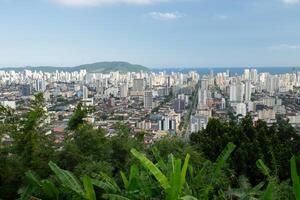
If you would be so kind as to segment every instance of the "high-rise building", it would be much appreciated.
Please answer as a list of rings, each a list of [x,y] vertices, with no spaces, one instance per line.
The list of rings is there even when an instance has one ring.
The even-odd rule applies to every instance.
[[[255,112],[256,110],[255,103],[251,101],[247,102],[247,111],[250,112]]]
[[[44,80],[40,79],[36,80],[35,79],[35,83],[34,87],[36,91],[45,91],[46,89],[46,82]]]
[[[275,75],[268,75],[266,79],[266,89],[268,93],[269,91],[270,95],[272,95],[276,92],[274,91],[277,91],[279,87],[279,81],[277,76]]]
[[[136,92],[139,92],[144,91],[144,79],[134,79],[133,82],[133,86],[132,90]]]
[[[200,88],[204,90],[208,90],[209,84],[209,79],[207,78],[201,78],[200,83]]]
[[[246,102],[251,101],[252,88],[251,83],[250,81],[246,81],[245,84],[245,100]]]
[[[230,70],[228,68],[226,71],[226,76],[229,77],[230,77]]]
[[[167,76],[167,79],[166,84],[168,88],[171,87],[171,77],[169,76]]]
[[[82,88],[83,92],[82,90],[83,95],[83,99],[87,99],[88,97],[88,88],[85,86],[83,86]]]
[[[214,72],[211,68],[210,73],[208,78],[208,82],[210,86],[214,86]]]
[[[164,131],[175,131],[176,129],[176,120],[168,117],[164,117],[160,120],[159,121],[159,130]]]
[[[126,98],[128,95],[128,87],[127,83],[124,83],[124,84],[120,86],[120,97],[122,98]]]
[[[238,103],[236,106],[236,115],[239,115],[246,116],[247,112],[247,108],[245,103]]]
[[[173,106],[175,111],[175,112],[180,113],[184,111],[185,107],[185,100],[180,99],[176,99],[174,102]]]
[[[21,97],[22,96],[30,96],[31,94],[31,87],[28,83],[28,85],[21,85],[20,90]]]
[[[198,92],[198,108],[203,108],[207,107],[207,103],[208,93],[206,89],[199,89]]]
[[[233,83],[230,87],[230,101],[233,102],[241,102],[243,101],[244,91],[244,84],[240,83]]]
[[[197,132],[203,129],[205,129],[208,123],[209,117],[204,115],[194,115],[196,116],[192,116],[190,122],[191,133]]]
[[[185,78],[183,73],[180,73],[180,80],[179,78],[180,82],[180,85],[184,85],[184,82]]]
[[[256,69],[251,69],[250,80],[254,83],[256,83],[258,78],[257,71]]]
[[[225,98],[222,98],[221,101],[221,109],[225,109],[226,107],[226,102]]]
[[[147,109],[152,109],[152,101],[153,103],[152,95],[152,91],[145,91],[144,94],[144,108]]]
[[[250,70],[249,69],[245,69],[244,72],[244,80],[250,80]]]

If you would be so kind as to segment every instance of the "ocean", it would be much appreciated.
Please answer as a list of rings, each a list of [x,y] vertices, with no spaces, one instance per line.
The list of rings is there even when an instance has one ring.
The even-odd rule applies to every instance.
[[[230,73],[232,75],[239,75],[243,74],[245,69],[257,69],[257,73],[267,72],[271,74],[282,74],[296,72],[300,72],[300,67],[253,67],[254,68],[240,67],[229,68],[221,67],[217,67],[203,68],[205,67],[197,68],[190,68],[186,67],[188,68],[152,68],[151,71],[156,72],[161,72],[163,71],[169,74],[172,72],[179,72],[186,73],[190,71],[195,71],[199,73],[200,74],[209,74],[211,70],[212,70],[214,74],[219,73],[226,72],[228,69]]]

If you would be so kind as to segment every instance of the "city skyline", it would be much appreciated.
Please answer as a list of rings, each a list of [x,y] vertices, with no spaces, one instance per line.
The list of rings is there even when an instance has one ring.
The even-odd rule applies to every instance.
[[[242,190],[233,186],[239,176],[253,178],[256,173],[249,170],[245,176],[245,170],[251,169],[258,170],[262,159],[270,157],[273,164],[261,164],[269,172],[269,165],[282,170],[284,177],[274,174],[274,188],[280,188],[270,192],[270,183],[266,184],[259,179],[258,185],[247,182],[246,192],[255,190],[260,193],[254,193],[256,199],[265,198],[265,192],[272,194],[271,198],[293,199],[293,187],[286,169],[291,155],[300,155],[300,69],[291,69],[282,73],[273,67],[271,72],[262,72],[259,68],[243,69],[241,73],[234,73],[235,70],[210,70],[205,74],[198,70],[146,70],[141,66],[134,66],[135,71],[108,71],[88,67],[84,68],[78,67],[73,71],[65,68],[48,71],[44,68],[37,70],[30,68],[19,70],[6,69],[0,71],[0,143],[1,177],[0,186],[4,189],[0,193],[0,199],[56,199],[85,199],[89,200],[106,199],[104,195],[109,193],[95,192],[97,186],[105,190],[109,184],[116,188],[116,194],[110,189],[112,196],[107,198],[112,200],[116,198],[137,200],[144,199],[185,199],[179,197],[192,192],[183,188],[181,195],[168,198],[157,183],[152,186],[140,184],[152,177],[151,183],[158,178],[154,175],[148,176],[145,172],[150,171],[147,163],[161,173],[175,172],[166,180],[173,186],[166,189],[177,188],[181,183],[172,181],[182,176],[182,172],[189,168],[188,159],[191,152],[191,163],[198,163],[194,169],[198,170],[198,166],[208,166],[195,173],[196,179],[192,179],[194,172],[187,170],[187,180],[196,185],[196,192],[186,198],[199,199],[212,199],[199,188],[214,176],[209,172],[218,170],[228,176],[225,181],[216,181],[225,185],[214,194],[212,188],[210,193],[218,199],[234,199],[223,194]],[[129,155],[139,147],[141,152],[146,152],[160,160],[155,164],[144,156],[145,161],[139,168]],[[229,162],[239,167],[233,169],[217,167],[228,159],[228,147],[237,145],[237,151],[230,150],[236,157]],[[114,170],[124,178],[124,184],[120,187],[103,169],[112,175]],[[146,196],[143,189],[132,190],[126,189],[127,181],[150,190]],[[48,188],[46,183],[51,183],[54,193],[46,197],[48,189],[41,189],[43,185]],[[85,182],[86,177],[94,197],[87,197],[85,191],[88,186]],[[208,158],[217,157],[214,163],[202,156],[206,152],[214,152]],[[174,155],[183,155],[188,152],[182,167],[180,159],[175,159]],[[45,171],[46,179],[40,179],[40,170]],[[81,180],[78,170],[88,174]],[[166,171],[164,160],[169,160],[165,165],[175,167]],[[67,185],[78,185],[78,192]],[[198,174],[208,174],[206,178],[200,178]],[[140,173],[141,179],[135,179],[136,173]],[[128,176],[122,172],[130,168]],[[51,166],[57,163],[56,172]],[[236,199],[241,199],[238,191]],[[170,151],[169,157],[165,152]],[[204,149],[214,148],[212,151]],[[53,172],[49,172],[48,165]],[[35,165],[26,165],[27,162]],[[283,163],[280,168],[278,163]]]

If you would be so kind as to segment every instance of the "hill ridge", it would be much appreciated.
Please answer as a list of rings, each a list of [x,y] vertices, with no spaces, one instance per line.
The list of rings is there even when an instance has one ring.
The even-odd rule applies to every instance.
[[[8,71],[13,70],[19,72],[23,71],[24,70],[41,71],[48,72],[55,72],[56,70],[61,71],[67,71],[69,72],[78,71],[82,69],[86,69],[88,73],[107,73],[111,72],[118,71],[121,73],[133,72],[146,71],[144,72],[151,71],[147,67],[140,65],[136,64],[132,64],[128,62],[120,61],[105,61],[101,62],[97,62],[88,64],[84,64],[76,66],[70,67],[66,67],[46,66],[36,66],[16,67],[6,67],[0,68],[0,70],[4,70]]]

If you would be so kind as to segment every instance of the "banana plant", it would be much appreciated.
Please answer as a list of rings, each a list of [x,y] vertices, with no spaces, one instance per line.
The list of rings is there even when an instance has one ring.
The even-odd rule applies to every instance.
[[[247,178],[248,177],[242,176],[240,176],[238,180],[238,182],[239,188],[229,188],[225,193],[225,194],[228,198],[229,199],[237,199],[235,198],[242,200],[258,200],[262,193],[261,189],[263,188],[264,184],[263,182],[260,183],[254,187],[252,187]]]
[[[61,169],[54,163],[50,161],[49,166],[54,173],[56,182],[61,187],[57,187],[50,179],[41,180],[32,172],[25,173],[31,183],[29,186],[22,191],[22,196],[21,200],[27,199],[36,192],[40,192],[45,199],[58,199],[66,194],[71,192],[74,195],[82,199],[92,200],[96,200],[94,186],[98,187],[104,190],[106,192],[101,197],[105,199],[116,200],[143,199],[155,199],[156,196],[160,200],[163,194],[166,200],[177,200],[181,199],[186,200],[196,200],[197,198],[190,195],[192,192],[187,184],[186,177],[188,168],[191,176],[193,176],[193,168],[189,164],[190,155],[187,154],[183,163],[180,159],[176,159],[173,155],[169,155],[168,163],[164,163],[162,159],[156,165],[143,154],[132,148],[131,152],[140,162],[146,170],[139,170],[137,165],[131,165],[129,176],[127,177],[124,172],[120,173],[123,183],[123,190],[119,187],[115,180],[104,173],[100,173],[97,178],[93,179],[85,175],[80,182],[71,172]],[[209,184],[204,186],[202,191],[208,199],[209,192],[214,189],[213,182],[218,178],[221,173],[221,171],[230,155],[236,146],[230,142],[218,158],[216,162],[208,166],[212,167],[213,175],[209,180]],[[156,193],[159,186],[164,189],[164,194]],[[200,171],[197,176],[204,176],[205,170]],[[153,195],[153,189],[155,194]],[[156,184],[158,181],[159,185]]]
[[[148,173],[145,173],[145,171],[140,171],[137,165],[132,165],[130,169],[129,177],[127,178],[124,172],[121,171],[120,173],[123,183],[125,191],[130,198],[135,198],[139,199],[143,197],[144,198],[151,198],[153,186],[155,187],[151,178]]]
[[[291,173],[292,181],[293,185],[293,189],[294,195],[296,199],[296,200],[300,200],[300,178],[297,172],[297,169],[296,160],[295,156],[293,156],[290,161]]]
[[[84,199],[91,200],[96,200],[96,197],[94,189],[91,178],[87,176],[83,176],[82,183],[70,172],[66,170],[59,168],[56,164],[51,161],[50,160],[49,165],[49,166],[56,176],[61,185],[65,188],[72,191],[76,194]]]
[[[25,177],[28,183],[29,184],[25,187],[20,189],[19,192],[20,196],[19,200],[26,200],[32,198],[32,194],[38,192],[42,193],[42,196],[46,199],[59,199],[60,190],[59,192],[59,190],[52,181],[47,179],[43,180],[42,180],[34,173],[35,172],[29,171],[25,173]]]
[[[25,187],[20,189],[19,192],[20,196],[19,200],[36,199],[38,198],[32,196],[36,194],[40,197],[43,197],[43,199],[59,199],[61,193],[62,195],[66,192],[65,189],[71,191],[79,197],[84,199],[91,200],[96,200],[95,194],[91,180],[88,176],[84,176],[82,180],[83,180],[83,187],[76,177],[70,172],[59,168],[56,164],[50,161],[49,164],[50,167],[55,174],[54,178],[55,178],[59,181],[59,185],[64,187],[57,187],[52,180],[49,179],[41,180],[34,172],[30,171],[26,172],[25,175],[28,185]]]
[[[264,163],[261,159],[260,159],[256,161],[256,164],[257,166],[264,175],[266,176],[268,180],[268,184],[266,189],[261,198],[263,200],[271,200],[275,197],[274,192],[275,186],[277,185],[277,181],[275,177],[271,176],[270,170]]]
[[[96,178],[92,180],[93,185],[100,188],[104,190],[106,192],[101,196],[105,199],[109,199],[113,200],[114,199],[118,200],[133,199],[147,199],[152,198],[151,189],[149,186],[150,179],[144,179],[145,175],[141,172],[139,170],[137,166],[136,165],[132,165],[130,169],[130,173],[128,179],[125,174],[125,173],[121,171],[120,174],[121,177],[123,182],[123,187],[119,186],[114,179],[104,173],[99,173],[101,174],[96,175]]]
[[[100,173],[97,177],[96,179],[92,179],[92,183],[97,187],[98,187],[104,190],[106,192],[101,196],[105,199],[116,200],[129,200],[129,198],[128,198],[122,194],[122,190],[121,189],[115,181],[115,180],[106,174],[104,173]]]
[[[171,172],[167,175],[163,174],[163,172],[151,161],[143,154],[139,152],[135,149],[131,149],[131,152],[141,163],[155,178],[159,183],[160,185],[164,190],[166,200],[172,200],[181,199],[182,191],[185,185],[186,181],[186,175],[190,156],[191,155],[187,154],[183,164],[183,166],[180,159],[176,159],[172,154],[169,157],[169,167],[168,171]]]
[[[194,191],[200,199],[205,199],[205,200],[209,199],[209,196],[211,192],[215,189],[215,185],[220,179],[221,173],[222,175],[222,170],[233,151],[234,151],[236,147],[237,146],[232,143],[228,143],[224,150],[220,154],[214,164],[207,160],[199,170],[194,170],[191,166],[189,170],[192,178],[192,180],[195,184],[197,188],[193,189],[197,191]]]

